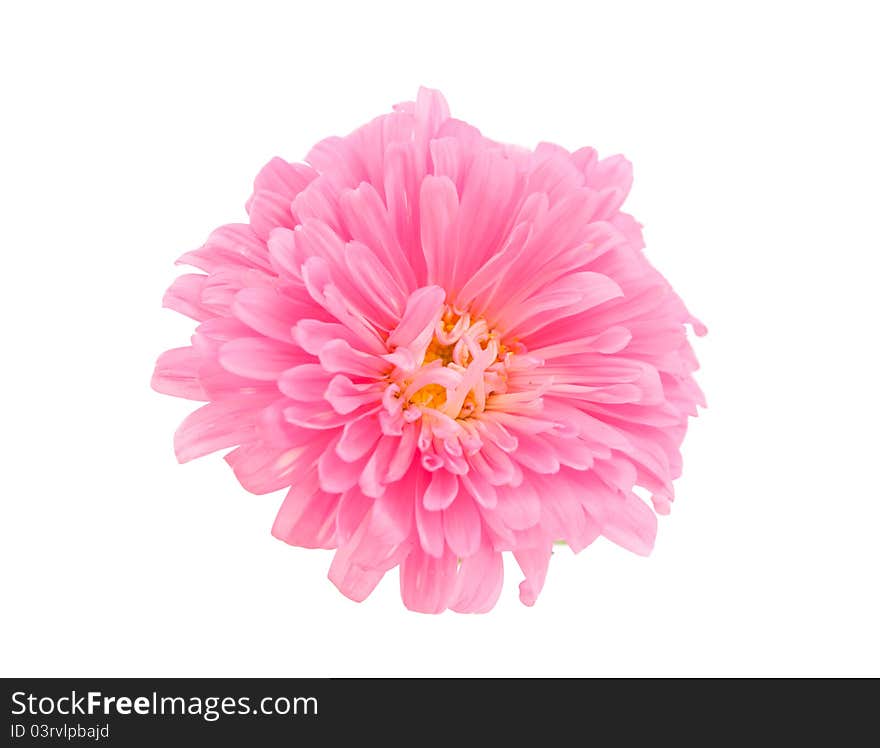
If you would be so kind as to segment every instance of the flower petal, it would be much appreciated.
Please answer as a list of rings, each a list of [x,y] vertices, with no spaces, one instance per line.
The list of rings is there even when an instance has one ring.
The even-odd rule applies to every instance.
[[[330,581],[347,597],[357,602],[363,601],[373,590],[385,574],[386,569],[379,567],[365,565],[357,561],[356,556],[364,539],[366,523],[364,522],[358,532],[344,545],[338,549],[331,564],[328,574]]]
[[[657,529],[657,516],[645,502],[634,494],[628,493],[617,497],[617,501],[607,503],[601,522],[602,534],[611,541],[636,554],[646,556],[650,554],[653,548]]]
[[[527,606],[533,606],[543,587],[552,552],[552,543],[548,541],[538,547],[514,550],[514,556],[525,576],[524,580],[520,585],[520,601]]]
[[[342,495],[337,514],[337,520],[336,537],[339,544],[344,545],[351,539],[373,505],[373,499],[364,495],[357,487],[349,489]]]
[[[267,338],[257,337],[234,339],[222,345],[218,354],[218,360],[224,369],[238,375],[255,379],[269,381],[275,380],[286,370],[304,361],[303,354],[294,347]]]
[[[322,490],[333,493],[342,493],[356,486],[363,468],[367,461],[365,456],[355,462],[347,462],[342,460],[337,453],[335,448],[338,443],[338,436],[320,456],[317,463],[319,480]]]
[[[265,494],[290,486],[294,479],[313,466],[315,460],[326,447],[326,439],[313,439],[309,444],[282,448],[270,446],[262,442],[252,442],[237,448],[225,456],[225,460],[232,468],[239,481],[245,489],[255,494]]]
[[[255,191],[248,203],[249,220],[254,233],[265,242],[274,228],[280,227],[293,228],[295,223],[291,208],[291,198],[267,189],[260,189]]]
[[[540,501],[534,486],[528,481],[524,481],[521,485],[515,488],[507,486],[500,486],[496,487],[498,501],[496,512],[506,525],[512,529],[521,530],[534,526],[540,519]]]
[[[182,463],[221,449],[239,445],[254,438],[254,425],[261,405],[267,405],[271,401],[270,397],[263,395],[250,398],[244,397],[224,401],[210,402],[189,415],[175,432],[174,447],[178,461]]]
[[[421,470],[417,468],[418,472],[415,495],[415,511],[416,527],[421,547],[425,553],[437,557],[442,556],[445,546],[445,538],[442,523],[442,516],[441,512],[427,510],[424,506],[424,502],[419,498],[425,479]]]
[[[427,554],[416,546],[401,564],[400,573],[400,585],[402,601],[407,608],[416,612],[437,614],[443,612],[451,603],[456,587],[457,558],[454,553],[447,551],[438,558]]]
[[[207,307],[202,300],[202,292],[208,276],[200,274],[183,274],[176,279],[164,294],[162,302],[163,306],[199,321],[207,320],[214,315],[214,311]]]
[[[480,515],[473,500],[467,493],[459,492],[455,500],[450,506],[443,510],[443,519],[444,533],[448,546],[460,558],[465,558],[476,553],[480,546],[481,534],[481,522]]]
[[[375,378],[381,378],[391,366],[379,357],[366,353],[354,348],[347,342],[341,339],[328,341],[319,351],[318,356],[322,366],[329,372],[342,372],[350,375]]]
[[[336,514],[340,496],[326,493],[318,489],[316,476],[313,471],[311,475],[302,476],[296,485],[292,486],[279,510],[272,528],[272,535],[289,544],[307,548],[335,548]]]
[[[339,441],[336,446],[336,451],[340,458],[347,462],[354,462],[368,454],[381,435],[379,424],[375,413],[370,412],[345,424]]]
[[[448,177],[429,176],[424,178],[421,185],[420,206],[421,214],[420,225],[422,250],[424,254],[427,271],[427,282],[449,289],[452,285],[455,259],[458,252],[458,197],[455,185]]]
[[[431,473],[430,483],[425,491],[422,501],[426,509],[433,511],[443,510],[450,506],[458,493],[458,477],[443,468]]]
[[[375,499],[371,516],[369,532],[382,542],[388,544],[399,544],[409,537],[413,528],[415,503],[416,501],[414,476],[410,475],[409,479],[390,485],[382,496]]]
[[[457,612],[466,613],[484,613],[492,609],[497,601],[503,586],[503,571],[502,554],[494,550],[488,543],[484,542],[478,552],[462,559],[458,571],[456,589],[449,607]]]
[[[209,400],[199,379],[199,370],[203,363],[202,357],[191,347],[184,347],[169,350],[160,355],[157,361],[151,381],[152,388],[161,393],[193,400]]]
[[[261,169],[254,181],[254,191],[268,190],[287,197],[292,200],[300,192],[317,176],[317,172],[307,165],[295,163],[289,163],[278,157],[274,157]]]
[[[487,481],[483,475],[473,470],[464,475],[460,476],[460,480],[463,486],[467,491],[477,502],[481,506],[487,509],[493,509],[497,504],[497,493],[494,487]]]
[[[272,266],[269,260],[266,244],[256,235],[249,224],[228,224],[215,229],[201,248],[186,253],[178,259],[177,264],[185,264],[194,266],[208,273],[212,273],[235,267],[243,269],[258,269],[271,272]]]
[[[299,300],[295,300],[275,289],[267,288],[244,288],[235,295],[231,309],[235,317],[262,335],[284,342],[289,342],[293,340],[292,330],[294,325],[305,316],[310,316],[317,309],[316,305]]]
[[[326,400],[338,414],[349,414],[367,405],[378,403],[382,397],[381,385],[375,383],[355,384],[347,377],[337,373],[330,381],[324,394]]]
[[[427,347],[433,333],[434,328],[442,313],[445,296],[445,291],[437,286],[425,286],[414,291],[407,300],[405,309],[399,324],[388,337],[387,344],[390,349],[400,346],[405,346],[415,350]]]
[[[371,248],[403,289],[410,290],[416,286],[415,275],[390,225],[390,219],[381,197],[372,185],[363,182],[356,189],[343,190],[340,199],[340,209],[345,223],[352,238]]]
[[[332,376],[320,364],[308,363],[292,367],[283,371],[278,378],[278,387],[281,392],[294,400],[301,401],[310,401],[323,400]]]

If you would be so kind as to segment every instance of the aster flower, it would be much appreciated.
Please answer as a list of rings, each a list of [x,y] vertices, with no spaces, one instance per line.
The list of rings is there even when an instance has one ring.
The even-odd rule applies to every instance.
[[[602,535],[638,555],[652,550],[658,513],[668,513],[681,463],[679,447],[702,396],[691,375],[697,366],[684,325],[705,332],[645,256],[639,224],[620,209],[632,181],[630,164],[619,155],[600,160],[591,147],[572,152],[544,142],[532,151],[495,143],[451,116],[440,93],[422,88],[415,103],[404,103],[347,136],[322,140],[300,165],[273,158],[260,172],[246,206],[250,223],[225,225],[179,261],[203,271],[180,276],[165,295],[164,304],[198,321],[191,345],[161,354],[151,384],[160,392],[206,402],[183,422],[174,439],[180,462],[232,447],[225,458],[246,490],[259,494],[288,489],[272,533],[292,545],[336,550],[328,576],[345,595],[359,601],[367,597],[387,571],[399,566],[402,601],[413,611],[485,612],[496,603],[502,584],[502,553],[510,550],[524,573],[520,599],[531,606],[542,588],[555,540],[578,552]],[[639,486],[651,497],[652,507],[633,490]]]

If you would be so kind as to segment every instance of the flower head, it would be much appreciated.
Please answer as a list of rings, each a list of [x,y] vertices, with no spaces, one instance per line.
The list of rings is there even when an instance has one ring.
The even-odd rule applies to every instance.
[[[347,136],[326,138],[309,153],[306,166],[273,158],[258,175],[247,208],[250,223],[225,225],[179,261],[204,271],[180,276],[165,295],[165,305],[198,321],[191,346],[170,350],[159,357],[152,384],[160,392],[208,402],[185,419],[174,439],[181,462],[229,447],[226,459],[245,488],[257,494],[288,488],[272,533],[290,544],[336,550],[328,576],[354,601],[366,598],[386,572],[399,565],[402,599],[411,610],[481,612],[494,606],[502,585],[502,552],[511,550],[525,575],[519,597],[531,606],[544,583],[553,543],[562,540],[577,552],[601,535],[636,553],[647,554],[653,545],[657,513],[668,513],[681,463],[678,446],[702,396],[691,375],[698,366],[686,337],[685,323],[704,331],[645,257],[639,224],[619,209],[631,185],[631,165],[619,155],[599,161],[590,147],[573,152],[543,142],[533,152],[493,142],[450,114],[440,93],[422,88],[415,103],[401,104]],[[633,491],[637,486],[650,493],[654,510]]]

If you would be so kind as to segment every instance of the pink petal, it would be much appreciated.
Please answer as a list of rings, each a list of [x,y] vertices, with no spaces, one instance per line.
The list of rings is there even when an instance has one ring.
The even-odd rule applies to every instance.
[[[336,174],[341,182],[349,185],[356,184],[364,178],[365,174],[358,168],[360,160],[356,149],[350,138],[344,138],[336,136],[330,136],[317,143],[307,154],[306,161],[322,173],[331,173]]]
[[[230,317],[215,317],[205,321],[198,325],[192,339],[193,347],[207,357],[215,357],[223,343],[242,337],[249,337],[252,331],[245,325],[238,320]]]
[[[516,532],[505,524],[497,512],[485,509],[480,506],[480,511],[484,524],[483,529],[485,537],[491,544],[494,549],[498,551],[509,551],[517,548],[517,541]]]
[[[465,283],[456,297],[457,304],[468,306],[473,304],[474,308],[481,311],[486,309],[496,295],[496,291],[502,288],[505,275],[512,272],[528,244],[532,231],[531,223],[519,223],[515,227],[497,253],[488,259]]]
[[[385,493],[374,500],[369,532],[381,542],[391,545],[395,545],[401,543],[411,535],[414,519],[414,509],[416,500],[415,491],[415,481],[413,477],[406,481],[401,481],[388,487]]]
[[[373,499],[364,495],[359,489],[355,487],[343,493],[338,507],[336,534],[337,542],[341,545],[346,544],[353,536],[373,505]]]
[[[385,477],[386,483],[391,483],[400,479],[405,474],[412,464],[416,449],[417,433],[417,427],[412,424],[407,424],[403,428],[396,450],[389,461]]]
[[[301,401],[287,400],[283,412],[284,418],[292,424],[309,429],[335,429],[345,425],[351,417],[345,414],[341,414],[334,410],[326,400],[308,401]]]
[[[540,592],[543,587],[552,552],[552,545],[549,541],[539,547],[515,550],[514,555],[525,576],[525,580],[520,585],[520,599],[522,603],[528,606],[534,605]]]
[[[384,572],[399,565],[414,546],[412,539],[408,538],[399,543],[387,543],[381,537],[374,534],[372,530],[372,512],[368,512],[361,524],[358,533],[360,537],[357,549],[353,551],[350,560],[352,564],[359,565],[367,569],[373,569]]]
[[[278,227],[294,228],[295,223],[291,209],[291,199],[287,196],[268,190],[262,189],[254,193],[248,204],[248,210],[251,227],[256,235],[265,242],[268,238],[272,230]]]
[[[585,514],[579,495],[583,488],[574,480],[569,480],[565,476],[537,477],[533,481],[541,498],[541,530],[556,540],[565,540],[574,552],[578,552],[595,540],[600,533],[600,526],[592,518]]]
[[[453,503],[443,510],[443,519],[444,533],[448,546],[460,558],[465,558],[476,553],[480,546],[481,532],[481,522],[480,515],[474,502],[468,494],[460,492]]]
[[[183,347],[169,350],[161,354],[157,361],[150,385],[158,392],[193,400],[209,400],[199,379],[199,370],[203,363],[201,356],[191,347]]]
[[[347,423],[344,428],[339,441],[336,446],[336,451],[340,458],[347,462],[354,462],[367,455],[381,435],[378,420],[374,413],[369,413]]]
[[[442,314],[445,291],[437,286],[426,286],[415,291],[408,297],[401,321],[388,337],[387,344],[390,349],[400,346],[406,346],[415,349],[426,347],[430,341],[435,324]]]
[[[312,473],[301,478],[296,485],[292,486],[280,508],[272,528],[272,535],[287,543],[307,548],[336,548],[335,538],[336,516],[339,496],[322,492],[317,486],[316,476]]]
[[[554,446],[539,435],[524,433],[518,433],[518,447],[512,454],[513,459],[534,472],[544,474],[558,473],[560,465]]]
[[[317,463],[319,480],[322,490],[333,493],[343,493],[357,485],[362,470],[367,461],[366,456],[355,462],[344,462],[336,452],[335,447],[338,441],[333,441],[320,456]]]
[[[296,476],[300,475],[304,469],[310,469],[317,457],[325,447],[325,442],[313,440],[309,445],[282,448],[272,447],[262,442],[253,442],[239,447],[228,454],[224,458],[232,468],[239,481],[245,489],[255,494],[265,494],[290,486]]]
[[[364,466],[359,478],[359,485],[366,495],[377,498],[385,492],[384,475],[387,468],[388,461],[395,451],[397,444],[397,437],[383,435]]]
[[[443,554],[445,546],[445,538],[442,523],[442,513],[438,511],[430,511],[424,508],[424,503],[420,498],[421,488],[424,484],[424,478],[419,470],[420,480],[416,485],[415,498],[415,515],[417,532],[422,549],[427,553],[438,558]]]
[[[510,433],[499,421],[484,418],[477,421],[475,425],[480,433],[487,439],[492,441],[497,447],[506,452],[511,453],[515,451],[519,443],[517,437]]]
[[[430,483],[424,493],[422,501],[426,509],[433,511],[443,510],[452,504],[458,492],[458,478],[447,470],[441,469],[431,473]]]
[[[657,516],[645,502],[634,494],[628,493],[617,497],[616,501],[607,503],[604,508],[605,512],[601,519],[602,534],[611,541],[636,554],[646,556],[650,554],[653,548],[657,529]]]
[[[464,167],[462,163],[463,159],[463,148],[461,143],[452,137],[441,137],[430,140],[429,147],[433,169],[433,173],[437,176],[445,176],[451,179],[456,186],[458,193],[460,191]]]
[[[398,283],[373,252],[361,243],[353,241],[346,244],[344,256],[346,265],[351,274],[352,282],[363,296],[370,301],[379,314],[395,320],[399,319],[404,307],[407,295]]]
[[[288,276],[291,280],[302,282],[302,266],[308,258],[296,241],[296,234],[294,230],[286,227],[277,227],[272,230],[266,243],[271,265],[282,277]]]
[[[384,575],[386,570],[375,566],[358,563],[356,556],[364,539],[366,523],[362,523],[360,530],[344,545],[339,548],[335,554],[328,573],[328,577],[344,595],[357,602],[363,601],[373,590]]]
[[[521,485],[515,488],[504,486],[497,486],[498,503],[495,511],[507,526],[516,530],[522,530],[533,526],[540,520],[540,502],[537,492],[530,482],[524,481]]]
[[[211,402],[201,407],[186,418],[175,433],[174,446],[177,459],[182,463],[224,448],[235,446],[253,439],[254,433],[254,422],[261,405],[270,403],[270,399],[262,395],[249,398],[238,398],[227,401]]]
[[[321,349],[318,356],[322,366],[329,372],[341,372],[351,375],[376,378],[380,377],[389,370],[390,366],[379,357],[357,350],[344,340],[336,339],[328,342]]]
[[[522,197],[522,192],[525,186],[513,162],[497,149],[480,149],[472,156],[466,175],[459,190],[460,206],[458,218],[459,234],[459,250],[455,255],[453,276],[451,282],[451,289],[458,289],[482,267],[497,248],[502,246],[513,225],[514,212]]]
[[[458,197],[454,183],[446,177],[436,177],[428,175],[421,184],[420,211],[421,244],[427,270],[427,283],[450,289],[454,273],[454,263],[458,248]]]
[[[437,90],[424,87],[419,87],[414,110],[420,136],[426,141],[435,136],[444,122],[449,119],[450,114],[448,105],[442,94]]]
[[[222,401],[240,398],[248,398],[257,395],[280,399],[281,397],[274,383],[250,379],[233,374],[222,368],[216,360],[206,359],[199,371],[199,379],[207,398],[213,401]]]
[[[561,438],[554,441],[553,447],[555,452],[556,457],[560,464],[580,470],[586,470],[593,466],[594,463],[593,454],[589,444],[578,438]]]
[[[289,405],[291,401],[284,397],[279,397],[269,405],[263,408],[256,421],[256,432],[259,440],[274,447],[285,448],[304,445],[314,440],[315,436],[313,429],[303,427],[291,423],[284,418],[284,411]]]
[[[400,586],[402,600],[407,608],[417,612],[437,614],[443,612],[452,601],[456,586],[457,559],[454,553],[448,551],[438,558],[426,554],[416,546],[403,562],[400,569]]]
[[[359,384],[354,384],[349,378],[342,375],[337,375],[332,378],[327,386],[324,397],[337,413],[344,414],[349,414],[365,406],[377,403],[382,399],[382,390],[375,383]]]
[[[219,351],[219,362],[226,370],[244,377],[267,381],[276,380],[285,370],[303,362],[303,356],[295,347],[265,338],[250,337],[232,340],[222,345]]]
[[[317,172],[309,166],[303,164],[289,163],[278,157],[274,157],[262,168],[255,179],[254,184],[255,191],[268,190],[285,196],[292,200],[301,191],[317,176]]]
[[[587,175],[587,185],[597,189],[614,188],[622,193],[621,201],[630,190],[633,180],[633,171],[631,162],[621,155],[614,155],[599,161]]]
[[[591,309],[603,303],[623,296],[623,291],[615,281],[603,274],[591,272],[583,272],[569,275],[555,282],[533,297],[519,309],[512,312],[504,318],[504,328],[508,334],[515,334],[524,339],[549,324],[558,323],[559,319]]]
[[[232,304],[237,293],[245,287],[270,287],[273,283],[272,278],[259,270],[249,269],[232,268],[218,270],[208,275],[201,290],[201,298],[202,304],[216,315],[226,316],[230,314]]]
[[[456,589],[449,607],[457,612],[466,613],[484,613],[492,609],[499,598],[503,585],[503,570],[502,555],[484,542],[478,552],[462,559],[458,571]]]
[[[420,249],[419,234],[419,188],[424,175],[424,160],[418,146],[413,142],[395,142],[388,146],[385,153],[386,168],[384,178],[384,192],[390,222],[405,254],[412,266],[417,279],[425,278],[424,257]]]
[[[308,188],[297,195],[294,199],[292,205],[292,211],[296,220],[303,225],[318,221],[325,225],[338,235],[342,233],[341,222],[338,207],[338,193],[332,179],[322,176],[313,181]]]
[[[481,452],[470,457],[472,464],[477,464],[480,459],[484,460],[489,471],[482,471],[488,481],[494,485],[505,485],[510,484],[516,473],[516,469],[509,456],[489,440],[483,444]]]
[[[476,500],[478,504],[487,509],[493,509],[497,504],[497,493],[494,487],[479,473],[473,470],[464,475],[460,476],[460,481],[467,492]]]
[[[311,363],[299,365],[285,370],[278,377],[278,389],[293,400],[302,401],[308,401],[323,400],[332,375],[327,372],[324,368],[317,364]]]
[[[167,290],[162,301],[163,306],[178,312],[198,321],[202,321],[214,316],[214,311],[204,305],[202,299],[202,291],[209,276],[198,274],[185,274],[178,277]]]
[[[371,184],[362,183],[356,189],[343,191],[340,198],[341,213],[352,238],[371,248],[395,278],[400,287],[408,291],[416,286],[415,275],[390,225],[390,220],[382,199]]]
[[[293,341],[292,332],[293,326],[302,318],[317,308],[314,304],[308,304],[291,298],[275,289],[261,288],[244,288],[237,293],[232,304],[232,312],[237,318],[260,334],[285,342]]]
[[[228,224],[216,229],[201,248],[186,253],[179,258],[176,264],[188,264],[210,273],[234,267],[245,269],[259,269],[270,272],[272,268],[269,259],[265,242],[256,235],[249,224]]]
[[[314,319],[303,319],[295,324],[292,329],[292,336],[296,343],[308,353],[317,356],[321,350],[328,342],[339,339],[343,340],[354,346],[359,342],[358,337],[350,330],[337,322],[327,322]]]

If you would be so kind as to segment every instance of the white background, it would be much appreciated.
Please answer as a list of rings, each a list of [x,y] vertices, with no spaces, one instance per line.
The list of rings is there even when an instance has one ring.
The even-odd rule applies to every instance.
[[[878,431],[878,180],[880,176],[877,22],[868,3],[458,3],[426,3],[87,3],[6,3],[0,16],[2,276],[2,497],[0,659],[3,675],[324,676],[407,675],[880,675]],[[578,556],[558,551],[536,608],[517,602],[518,569],[511,563],[499,606],[488,616],[413,615],[400,604],[395,571],[363,605],[344,599],[325,577],[330,553],[290,548],[268,534],[280,497],[245,494],[218,454],[181,467],[172,457],[171,434],[192,405],[150,391],[152,365],[159,351],[186,343],[193,323],[159,307],[162,293],[178,271],[171,263],[219,224],[241,220],[254,173],[274,154],[297,160],[322,136],[343,133],[415,94],[419,83],[443,89],[454,112],[493,138],[533,146],[541,139],[625,154],[635,163],[636,183],[627,207],[645,224],[648,252],[711,332],[696,344],[710,407],[691,426],[673,515],[662,519],[655,553],[642,560],[601,540]]]

